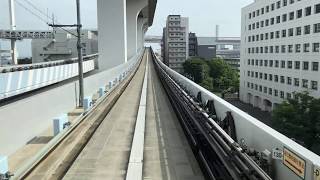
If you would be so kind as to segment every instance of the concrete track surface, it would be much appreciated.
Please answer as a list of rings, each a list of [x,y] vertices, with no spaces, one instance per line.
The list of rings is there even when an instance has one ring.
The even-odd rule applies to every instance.
[[[156,73],[151,57],[150,51],[146,50],[141,64],[133,78],[115,104],[103,119],[103,120],[86,145],[82,150],[64,176],[63,179],[68,180],[89,180],[93,179],[110,180],[121,180],[126,178],[129,159],[135,127],[146,65],[148,64],[148,77],[146,119],[144,146],[144,154],[142,178],[146,180],[200,180],[204,178],[185,136],[168,98]],[[47,164],[37,168],[39,170],[33,173],[30,179],[46,179],[48,172],[51,167]],[[55,179],[50,171],[51,175],[49,179]]]

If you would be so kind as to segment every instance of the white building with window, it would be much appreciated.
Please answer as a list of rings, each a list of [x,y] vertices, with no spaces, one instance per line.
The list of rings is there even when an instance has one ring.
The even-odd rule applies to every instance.
[[[241,64],[240,99],[245,102],[252,104],[254,106],[266,111],[270,111],[276,106],[284,100],[293,97],[295,92],[309,91],[313,97],[320,97],[319,85],[320,79],[319,67],[320,57],[320,0],[255,0],[255,2],[242,9],[241,59]]]

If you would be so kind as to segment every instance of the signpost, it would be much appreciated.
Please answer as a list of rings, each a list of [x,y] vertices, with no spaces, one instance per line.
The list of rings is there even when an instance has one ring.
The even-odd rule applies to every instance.
[[[297,175],[298,175],[300,178],[305,179],[306,164],[305,160],[301,158],[297,155],[288,149],[286,148],[284,148],[283,151],[283,164],[286,166]]]

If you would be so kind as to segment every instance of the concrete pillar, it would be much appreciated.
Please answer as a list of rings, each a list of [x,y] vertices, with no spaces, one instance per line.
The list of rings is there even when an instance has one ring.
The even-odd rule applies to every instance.
[[[136,54],[138,50],[138,16],[143,8],[147,6],[148,3],[147,0],[138,0],[136,1],[128,1],[127,4],[127,32],[128,44],[127,46],[128,58],[130,58]]]
[[[145,35],[148,30],[149,26],[146,24],[145,24],[142,31],[143,32],[142,37],[142,42],[145,42]]]
[[[97,0],[98,22],[98,27],[99,35],[98,33],[99,57],[98,63],[99,69],[103,70],[108,69],[127,62],[127,27],[126,0]]]
[[[138,45],[138,50],[139,50],[144,47],[144,37],[145,33],[144,32],[145,26],[148,21],[148,19],[146,18],[138,18],[138,33],[137,31],[138,35],[137,37]]]

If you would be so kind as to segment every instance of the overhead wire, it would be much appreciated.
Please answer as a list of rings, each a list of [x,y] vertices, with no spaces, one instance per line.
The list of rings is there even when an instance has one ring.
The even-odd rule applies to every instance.
[[[49,24],[50,23],[38,14],[33,11],[20,2],[20,0],[15,0],[16,3],[23,8],[28,12],[35,16],[36,17],[41,21],[47,24],[48,26]],[[49,19],[52,18],[50,17],[44,12],[35,5],[29,0],[24,0],[26,3],[34,9],[36,10],[44,16]],[[66,29],[67,28],[60,27],[56,27],[76,37],[79,37],[76,34],[71,31]],[[56,25],[59,25],[58,21]]]

